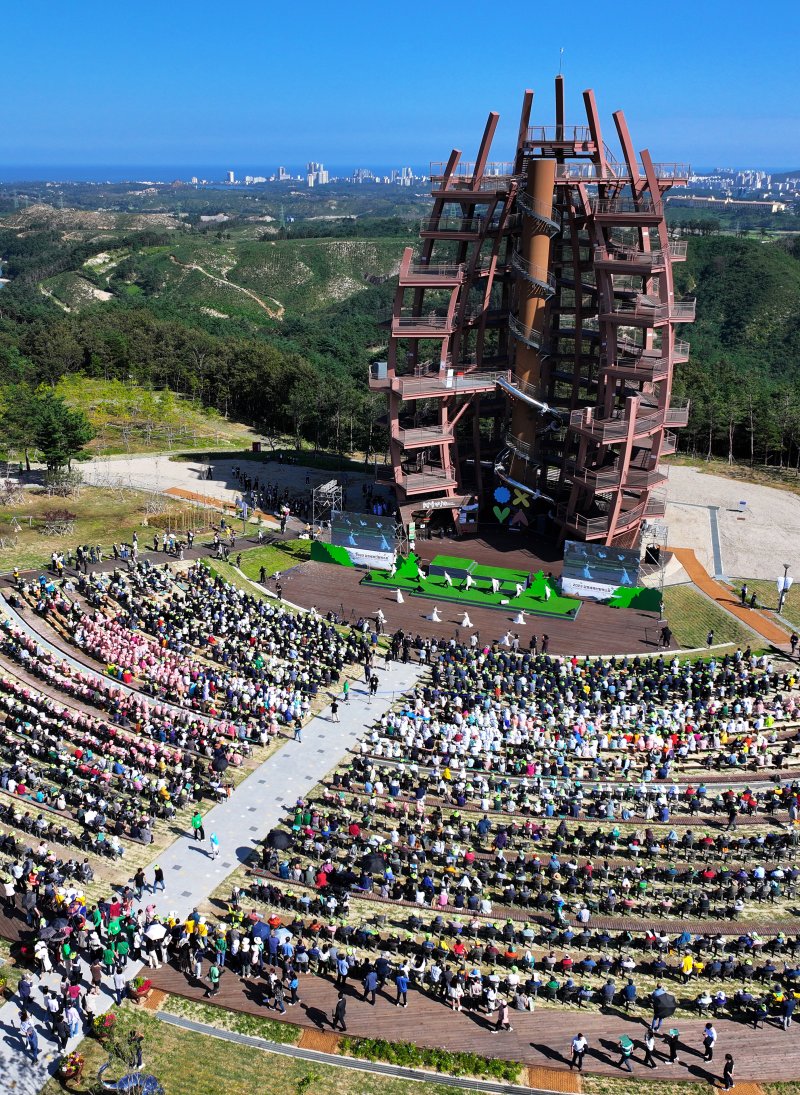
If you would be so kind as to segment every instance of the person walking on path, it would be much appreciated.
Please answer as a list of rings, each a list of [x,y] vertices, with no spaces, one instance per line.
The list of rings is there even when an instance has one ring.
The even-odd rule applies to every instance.
[[[374,1006],[376,1002],[376,993],[378,985],[378,977],[376,971],[370,967],[367,971],[363,980],[364,1000],[369,999],[370,1004]]]
[[[65,1017],[63,1015],[57,1019],[54,1025],[53,1031],[60,1050],[63,1054],[65,1051],[70,1038],[71,1034],[70,1026]]]
[[[660,981],[656,986],[651,995],[651,1003],[653,1007],[653,1017],[649,1028],[654,1032],[658,1032],[663,1022],[663,1016],[659,1015],[656,1003],[659,996],[663,995],[666,991]]]
[[[655,1037],[653,1031],[647,1030],[644,1041],[645,1052],[644,1065],[655,1070],[658,1066],[654,1058],[655,1042]]]
[[[395,982],[397,993],[396,1006],[407,1007],[408,978],[402,968],[395,978]]]
[[[204,995],[206,998],[214,996],[219,992],[219,986],[221,974],[220,969],[214,961],[209,969],[208,978],[209,983]]]
[[[154,894],[157,889],[165,890],[164,871],[157,863],[154,868],[154,879],[152,887],[152,891]]]
[[[781,1006],[781,1022],[784,1030],[789,1030],[791,1025],[793,1013],[796,1007],[796,998],[792,995],[787,995]]]
[[[198,809],[191,818],[191,824],[194,834],[195,840],[205,840],[205,835],[202,815]]]
[[[27,1012],[24,1009],[20,1011],[20,1024],[19,1029],[24,1049],[30,1054],[34,1062],[38,1061],[40,1050],[38,1036],[36,1029]]]
[[[342,698],[345,703],[349,702],[350,692],[350,685],[349,680],[345,679],[343,686]]]
[[[279,1011],[279,1013],[284,1014],[286,1013],[286,1009],[284,997],[284,988],[282,980],[279,976],[275,976],[273,1002],[275,1009]]]
[[[617,1064],[618,1068],[627,1070],[629,1072],[633,1072],[631,1060],[634,1046],[633,1042],[627,1035],[623,1035],[619,1040],[620,1058]]]
[[[740,592],[741,604],[742,608],[746,606],[748,592],[748,587],[745,581],[742,585]]]
[[[20,998],[21,1008],[27,1011],[33,990],[33,983],[28,973],[24,973],[17,985],[17,991]]]
[[[218,857],[220,852],[219,839],[216,833],[212,832],[209,837],[210,851],[210,857],[214,860]]]
[[[709,1062],[713,1059],[714,1047],[717,1037],[717,1033],[711,1022],[705,1024],[702,1039],[704,1050],[704,1061]]]
[[[346,984],[347,978],[349,971],[349,965],[347,957],[345,955],[341,955],[337,960],[337,967],[336,988],[343,988]]]
[[[722,1078],[723,1082],[724,1090],[730,1090],[735,1086],[733,1078],[735,1063],[731,1053],[726,1053],[724,1062]]]
[[[332,1025],[333,1030],[341,1029],[342,1032],[346,1032],[347,1028],[345,1019],[346,1017],[346,999],[343,992],[339,992],[333,1016]]]
[[[510,1024],[508,1003],[506,999],[501,999],[498,1003],[496,1026],[489,1032],[496,1033],[502,1030],[510,1032],[514,1030]]]
[[[583,1067],[583,1061],[588,1045],[588,1041],[580,1031],[572,1040],[571,1045],[571,1052],[570,1069],[577,1067],[578,1071],[582,1073]]]
[[[299,717],[294,719],[294,741],[301,743],[302,741],[302,722]]]
[[[336,723],[340,722],[338,711],[339,711],[339,706],[338,699],[334,698],[331,704],[330,711],[331,709],[331,721]]]
[[[676,1028],[671,1028],[665,1036],[665,1039],[669,1053],[668,1064],[679,1064],[678,1052],[680,1041],[680,1031]]]
[[[126,980],[122,972],[117,968],[112,975],[113,988],[117,1006],[121,1006],[127,987]]]
[[[141,900],[144,888],[146,884],[144,871],[143,867],[140,866],[136,871],[133,878],[134,890],[136,900]]]

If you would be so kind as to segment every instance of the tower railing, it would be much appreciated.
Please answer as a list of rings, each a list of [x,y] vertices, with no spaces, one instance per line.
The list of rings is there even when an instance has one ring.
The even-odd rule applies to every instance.
[[[542,202],[523,191],[517,194],[516,203],[518,208],[526,215],[536,220],[545,227],[549,235],[555,235],[560,229],[560,220],[558,211],[556,207]]]
[[[526,141],[530,144],[581,144],[594,145],[590,127],[586,125],[556,125],[554,126],[536,126],[528,127],[526,133]]]
[[[524,278],[540,290],[542,295],[549,297],[555,292],[556,284],[554,276],[546,267],[542,267],[527,260],[518,252],[514,250],[511,260],[512,267]]]
[[[590,204],[591,212],[595,215],[624,216],[637,215],[647,215],[661,218],[663,210],[663,204],[660,200],[656,201],[651,198],[598,198],[592,198]]]
[[[544,337],[542,332],[534,329],[525,325],[515,315],[509,315],[509,329],[513,336],[535,350],[541,350],[544,344]]]
[[[440,232],[444,233],[480,235],[486,222],[486,218],[480,217],[461,217],[448,215],[440,216],[433,215],[421,220],[420,229],[423,233],[431,233]]]
[[[558,164],[556,170],[556,182],[579,180],[599,182],[631,182],[632,176],[627,164],[610,159],[603,165],[592,163],[580,163]],[[654,163],[653,168],[656,179],[674,182],[687,181],[691,171],[690,165],[683,163]],[[638,178],[645,178],[644,166],[638,162],[637,167]]]

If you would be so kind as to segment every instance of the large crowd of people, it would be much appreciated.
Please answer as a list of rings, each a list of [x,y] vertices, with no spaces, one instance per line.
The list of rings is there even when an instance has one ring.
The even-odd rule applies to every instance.
[[[272,734],[307,717],[316,694],[340,681],[345,666],[371,656],[370,640],[361,630],[340,628],[314,611],[294,614],[278,602],[268,602],[224,581],[199,564],[192,566],[177,580],[168,567],[154,568],[143,561],[128,574],[118,570],[95,579],[93,604],[49,585],[22,583],[20,589],[42,615],[80,650],[104,667],[110,676],[185,709],[240,725],[239,736],[248,736],[240,727],[249,723]]]
[[[373,1004],[382,995],[403,1007],[412,987],[456,1011],[469,1007],[499,1032],[510,1027],[509,1013],[547,1006],[653,1011],[666,989],[695,1016],[790,1023],[800,991],[800,938],[791,914],[799,884],[800,790],[798,687],[793,668],[747,650],[691,662],[669,654],[648,658],[569,659],[519,644],[423,640],[397,631],[383,648],[386,659],[417,660],[424,669],[417,686],[371,725],[322,783],[294,803],[269,837],[246,889],[234,884],[226,917],[201,908],[184,919],[159,915],[141,873],[95,902],[105,860],[123,864],[131,842],[149,842],[159,821],[226,797],[232,788],[224,773],[274,736],[302,724],[317,697],[341,694],[349,665],[360,664],[371,683],[378,635],[247,593],[196,564],[178,571],[138,560],[126,570],[55,582],[18,580],[16,595],[47,623],[42,642],[10,620],[0,620],[0,840],[5,912],[26,919],[25,954],[40,971],[64,973],[52,1028],[59,1038],[91,1018],[101,983],[122,997],[127,962],[173,963],[214,996],[224,968],[260,985],[260,1003],[281,1012],[299,1000],[305,976],[326,976],[342,995],[349,984]]]
[[[682,1003],[698,1014],[732,1014],[748,1019],[794,1007],[800,937],[758,933],[764,921],[787,922],[800,877],[796,861],[800,792],[795,673],[749,651],[691,663],[675,657],[572,660],[503,646],[422,641],[398,634],[391,639],[390,655],[431,665],[416,690],[367,730],[349,757],[287,815],[285,825],[268,840],[250,892],[266,915],[280,917],[312,952],[311,968],[330,973],[344,952],[358,978],[375,968],[403,967],[412,982],[453,1004],[454,995],[484,1007],[502,997],[513,1010],[541,999],[578,1006],[649,1002],[655,982],[690,983],[696,991]]]

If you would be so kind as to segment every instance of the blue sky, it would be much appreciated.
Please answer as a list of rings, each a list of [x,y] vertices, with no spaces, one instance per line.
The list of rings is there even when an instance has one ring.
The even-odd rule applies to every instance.
[[[534,0],[454,4],[349,0],[296,3],[243,0],[231,5],[197,0],[139,0],[134,5],[105,0],[5,4],[0,20],[2,88],[0,102],[0,164],[228,165],[241,173],[314,159],[333,164],[421,163],[446,157],[452,146],[472,155],[490,109],[502,115],[493,155],[506,159],[514,141],[522,90],[535,88],[534,123],[552,119],[552,81],[563,45],[569,122],[583,122],[581,91],[590,85],[596,91],[608,137],[613,136],[611,111],[624,108],[637,149],[648,146],[656,160],[687,159],[696,165],[800,167],[800,98],[794,90],[798,39],[796,4],[775,0],[767,10],[739,0],[675,6],[585,3],[581,0],[547,6]]]

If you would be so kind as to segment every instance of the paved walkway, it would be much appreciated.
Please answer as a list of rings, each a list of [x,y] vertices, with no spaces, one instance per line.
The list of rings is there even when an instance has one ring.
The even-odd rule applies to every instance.
[[[204,816],[206,838],[214,831],[220,840],[220,855],[214,860],[210,859],[208,841],[200,844],[189,835],[176,841],[157,858],[165,876],[166,889],[155,896],[146,893],[142,903],[157,902],[159,912],[185,916],[211,894],[251,854],[255,846],[278,822],[289,805],[302,796],[336,764],[369,725],[391,707],[396,697],[413,686],[421,670],[418,665],[394,663],[386,670],[378,670],[380,683],[378,696],[372,700],[363,684],[353,685],[348,702],[339,704],[339,723],[333,723],[325,710],[303,727],[302,742],[290,741],[239,785],[233,795]],[[3,1079],[2,1090],[26,1095],[38,1092],[52,1073],[59,1055],[55,1042],[45,1035],[44,1011],[39,1004],[39,993],[35,993],[37,1004],[32,1010],[40,1038],[41,1058],[35,1065],[23,1051],[18,1034],[18,1002],[12,1001],[0,1008],[0,1028],[4,1032],[0,1047],[0,1075]],[[126,973],[130,979],[141,971],[141,964],[129,964]],[[68,1052],[75,1048],[82,1039],[82,1034],[68,1043]],[[57,985],[61,978],[51,975],[42,982]],[[155,861],[146,868],[146,877],[152,878]],[[105,1009],[114,1003],[106,988]]]
[[[625,1078],[618,1066],[620,1036],[627,1035],[635,1044],[633,1063],[635,1080],[653,1078],[719,1084],[725,1052],[731,1052],[735,1058],[737,1082],[792,1081],[800,1075],[800,1023],[794,1021],[786,1032],[774,1018],[759,1028],[725,1017],[713,1021],[719,1037],[712,1063],[703,1062],[702,1037],[706,1019],[682,1016],[664,1021],[665,1031],[675,1026],[680,1032],[679,1062],[670,1066],[663,1034],[657,1037],[658,1078],[644,1063],[644,1040],[652,1012],[642,1006],[627,1015],[618,1005],[601,1011],[596,1005],[581,1009],[538,1003],[533,1012],[510,1010],[511,1030],[492,1034],[497,1015],[467,1007],[454,1013],[444,1000],[411,986],[406,1008],[396,1006],[396,992],[391,982],[377,993],[375,1006],[365,1000],[360,982],[352,978],[343,989],[347,1001],[346,1020],[348,1037],[385,1039],[453,1052],[487,1055],[524,1064],[530,1069],[568,1070],[571,1038],[580,1030],[590,1042],[584,1070],[603,1077]],[[159,990],[226,1009],[330,1034],[338,990],[332,977],[309,974],[300,978],[299,1003],[284,1014],[263,1009],[263,980],[249,976],[242,978],[231,971],[223,972],[219,994],[208,1001],[204,1000],[205,983],[196,983],[170,964],[155,973],[154,984]],[[667,980],[667,991],[681,997],[695,994]],[[733,985],[725,987],[732,997]]]
[[[670,550],[680,562],[695,585],[723,609],[734,616],[775,646],[782,648],[788,647],[788,633],[757,611],[741,605],[736,597],[732,596],[729,590],[722,586],[710,576],[698,560],[693,549],[671,547]]]

